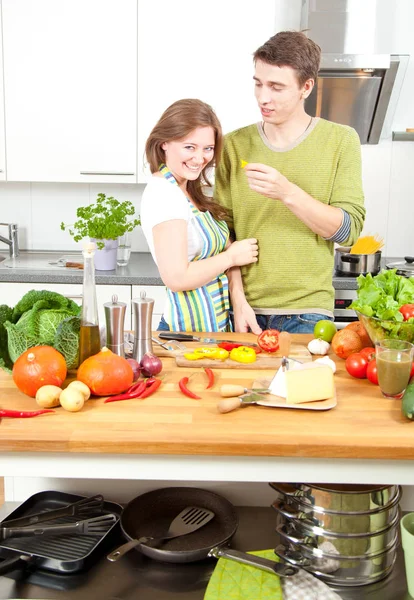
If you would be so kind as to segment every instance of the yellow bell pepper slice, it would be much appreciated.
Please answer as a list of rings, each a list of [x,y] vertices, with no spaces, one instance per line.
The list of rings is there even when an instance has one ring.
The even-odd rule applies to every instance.
[[[249,163],[246,161],[241,159],[241,168],[245,168],[245,166]]]
[[[187,360],[198,360],[202,358],[204,356],[193,353],[185,353],[184,356]]]
[[[197,356],[209,358],[214,359],[224,360],[229,357],[229,352],[221,348],[215,347],[203,347],[201,348],[197,348],[193,351]]]
[[[253,348],[245,346],[241,346],[230,351],[230,359],[242,363],[252,363],[256,361],[257,357],[255,350]]]

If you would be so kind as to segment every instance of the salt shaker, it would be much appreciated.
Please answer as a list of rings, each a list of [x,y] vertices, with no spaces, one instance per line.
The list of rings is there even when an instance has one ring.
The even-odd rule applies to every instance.
[[[106,323],[106,346],[114,353],[125,358],[124,337],[124,326],[126,310],[126,303],[118,302],[118,295],[112,295],[112,302],[104,304],[105,317]]]
[[[146,353],[152,353],[152,315],[154,304],[154,300],[146,297],[146,292],[141,290],[140,298],[134,299],[132,301],[134,320],[134,337],[133,358],[139,362]]]

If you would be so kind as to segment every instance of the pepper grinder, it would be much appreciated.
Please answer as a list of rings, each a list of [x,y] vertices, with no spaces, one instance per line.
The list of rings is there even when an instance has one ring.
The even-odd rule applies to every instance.
[[[152,342],[152,315],[154,304],[154,300],[146,297],[146,292],[141,290],[140,298],[132,300],[133,313],[134,317],[134,337],[133,358],[139,362],[146,353],[153,353]]]
[[[112,302],[104,304],[105,317],[106,323],[106,346],[114,353],[122,357],[125,357],[124,339],[124,325],[126,310],[126,304],[122,302],[118,302],[118,295],[112,295]]]

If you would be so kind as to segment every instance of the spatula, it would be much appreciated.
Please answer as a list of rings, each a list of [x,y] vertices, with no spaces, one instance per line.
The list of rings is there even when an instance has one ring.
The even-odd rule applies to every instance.
[[[199,529],[205,525],[214,518],[215,513],[209,510],[198,507],[185,507],[174,519],[169,526],[168,530],[163,536],[157,537],[152,537],[148,536],[132,540],[119,547],[108,555],[107,559],[112,562],[115,562],[130,550],[139,545],[151,542],[151,546],[155,546],[162,541],[186,535]]]
[[[114,525],[118,518],[115,514],[111,513],[99,516],[74,523],[51,525],[42,525],[34,527],[3,527],[0,531],[0,540],[3,541],[10,538],[33,537],[37,536],[70,535],[76,534],[85,535],[102,535],[108,531],[110,527]]]

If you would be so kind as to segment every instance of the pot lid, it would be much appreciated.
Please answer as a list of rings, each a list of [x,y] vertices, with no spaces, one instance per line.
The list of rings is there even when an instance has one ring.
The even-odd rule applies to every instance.
[[[405,256],[404,261],[400,261],[389,263],[385,265],[387,269],[397,269],[397,274],[402,275],[408,277],[414,276],[414,257],[409,256]]]

